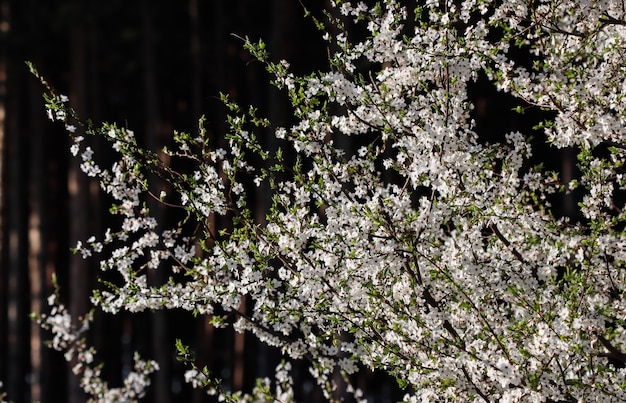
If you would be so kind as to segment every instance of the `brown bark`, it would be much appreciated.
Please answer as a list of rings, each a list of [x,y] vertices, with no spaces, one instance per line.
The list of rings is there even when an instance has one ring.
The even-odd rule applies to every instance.
[[[211,26],[210,39],[206,45],[209,50],[207,54],[208,60],[207,66],[208,72],[207,76],[211,78],[213,92],[225,91],[225,62],[226,46],[225,41],[226,29],[224,19],[218,17],[210,21]],[[219,337],[218,332],[210,323],[208,318],[204,318],[197,326],[196,331],[197,349],[198,362],[202,365],[206,365],[212,371],[216,370],[216,363],[219,359],[219,353],[216,347]],[[190,0],[190,18],[192,26],[192,36],[198,35],[194,27],[200,28],[198,4],[197,0]],[[224,0],[217,0],[211,2],[209,11],[210,15],[221,16],[225,13]],[[194,74],[191,86],[198,85],[207,78],[200,76],[199,61],[193,54]],[[206,395],[200,390],[194,390],[191,401],[198,403],[206,401]],[[215,215],[211,214],[207,219],[206,225],[215,233],[216,221]],[[208,129],[217,132],[219,124],[215,124]],[[210,139],[216,139],[215,133],[211,133]],[[213,246],[210,240],[208,245]],[[198,106],[192,106],[192,110]]]
[[[159,98],[156,67],[157,60],[155,55],[156,37],[154,25],[153,3],[149,0],[142,2],[142,30],[143,36],[142,49],[144,88],[145,100],[144,109],[145,140],[146,148],[157,152],[162,148],[161,133],[162,127],[159,123]],[[170,341],[168,320],[169,312],[162,310],[153,313],[151,317],[151,334],[146,336],[151,339],[152,357],[159,363],[160,369],[154,376],[154,390],[153,401],[157,403],[167,403],[171,401],[171,379],[172,375],[171,356],[170,352],[173,345]],[[164,213],[162,204],[152,198],[147,201],[151,215],[156,218],[158,223],[162,223],[164,219]],[[153,286],[159,286],[168,281],[163,268],[149,271],[149,280]],[[155,175],[149,175],[150,192],[158,197],[163,188],[159,183],[159,178]]]
[[[42,105],[38,100],[41,89],[36,80],[32,79],[29,82],[30,118],[29,137],[29,175],[28,182],[29,186],[28,203],[28,275],[30,306],[32,312],[41,313],[44,309],[44,293],[46,280],[45,264],[46,260],[42,228],[45,217],[44,210],[46,180],[45,175],[46,168],[44,151],[45,145],[45,138],[42,118],[45,117]],[[31,400],[38,401],[42,400],[41,387],[42,377],[41,354],[42,340],[40,327],[34,320],[30,325],[30,346]]]
[[[201,117],[202,113],[202,88],[203,88],[201,40],[200,31],[200,12],[198,0],[189,0],[188,10],[190,30],[190,47],[189,52],[190,56],[191,78],[190,82],[191,106],[191,119],[195,121]]]
[[[27,254],[27,226],[25,202],[27,195],[24,187],[27,157],[24,141],[18,128],[17,115],[11,115],[9,124],[6,156],[8,175],[5,187],[7,193],[6,204],[7,217],[6,224],[7,237],[6,241],[7,305],[7,342],[6,351],[7,373],[7,391],[12,398],[19,400],[26,397],[26,386],[25,379],[28,367],[28,324],[27,319],[29,312],[28,301],[26,297],[28,293],[28,270],[26,258]]]
[[[7,50],[6,37],[9,32],[10,26],[9,13],[10,9],[8,0],[2,0],[0,3],[0,34],[4,39],[1,44],[0,49],[0,308],[0,328],[7,329],[7,312],[5,308],[7,305],[6,290],[8,278],[7,273],[7,259],[5,239],[6,225],[6,218],[5,201],[6,195],[5,190],[6,182],[4,177],[5,173],[6,147],[6,135],[7,121],[6,117],[7,89]],[[0,332],[0,380],[6,380],[6,364],[5,347],[7,344],[7,332]]]
[[[87,116],[86,50],[86,29],[84,21],[84,0],[72,0],[72,10],[75,16],[70,33],[70,106],[81,116]],[[79,241],[84,242],[91,234],[88,206],[89,206],[89,185],[86,175],[80,170],[80,161],[77,157],[69,161],[67,183],[69,202],[69,245],[74,248]],[[69,272],[69,311],[76,322],[89,311],[89,300],[90,284],[89,267],[80,254],[75,254],[70,257]],[[73,403],[83,402],[85,398],[76,376],[70,373],[68,377],[68,402]]]

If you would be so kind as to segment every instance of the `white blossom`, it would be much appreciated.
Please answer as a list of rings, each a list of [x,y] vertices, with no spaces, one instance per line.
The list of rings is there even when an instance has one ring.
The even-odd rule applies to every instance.
[[[120,157],[109,168],[96,165],[94,151],[75,137],[70,153],[81,156],[83,172],[95,178],[114,201],[112,213],[120,216],[120,228],[107,230],[102,243],[93,238],[75,247],[86,258],[99,258],[101,269],[116,271],[121,285],[100,291],[92,301],[106,312],[182,309],[213,316],[216,306],[237,319],[214,317],[215,324],[254,334],[261,342],[278,347],[287,360],[311,359],[309,370],[320,385],[331,385],[335,369],[351,375],[366,367],[386,371],[410,387],[404,401],[609,401],[626,399],[624,360],[626,335],[624,206],[620,196],[626,188],[624,176],[626,107],[624,58],[626,13],[621,2],[610,0],[544,2],[513,0],[504,2],[467,0],[460,2],[431,0],[410,6],[388,0],[369,10],[364,2],[332,2],[340,14],[369,32],[358,41],[340,28],[323,36],[335,44],[329,69],[301,78],[289,71],[289,63],[262,60],[294,105],[294,125],[273,131],[282,151],[267,150],[247,124],[259,121],[254,111],[245,112],[232,102],[227,149],[197,150],[207,139],[181,139],[174,154],[189,161],[189,171],[177,172],[139,149],[132,131],[105,124],[100,131]],[[500,139],[485,141],[477,131],[470,87],[480,76],[525,108],[539,108],[551,113],[538,132],[502,131]],[[83,354],[74,370],[82,376],[84,389],[95,397],[101,386],[93,352],[80,343],[65,307],[57,305],[40,322],[54,333],[52,345],[72,358]],[[187,215],[170,228],[161,228],[145,206],[150,169],[162,172]],[[534,162],[541,141],[551,153],[561,147],[577,147],[579,177],[566,179]],[[276,369],[275,384],[264,379],[247,399],[268,400],[266,385],[281,400],[293,400],[291,364],[287,361]],[[153,366],[139,362],[123,388],[109,390],[98,398],[121,401],[141,395]],[[579,190],[581,221],[559,218],[551,204],[559,192]],[[191,363],[184,380],[224,400],[234,395],[221,390],[210,374]],[[267,214],[259,221],[244,188],[262,183],[272,192]],[[182,273],[186,278],[157,288],[148,284],[145,268]],[[68,109],[54,97],[46,110],[51,120],[66,121]],[[248,316],[239,314],[242,299],[253,305]],[[247,43],[248,49],[263,59],[263,46]],[[518,52],[526,52],[531,65],[519,61]],[[213,228],[214,216],[229,225]],[[364,392],[348,387],[358,401]],[[346,138],[358,146],[345,148]],[[255,166],[259,158],[272,163]],[[419,21],[410,21],[409,10]]]

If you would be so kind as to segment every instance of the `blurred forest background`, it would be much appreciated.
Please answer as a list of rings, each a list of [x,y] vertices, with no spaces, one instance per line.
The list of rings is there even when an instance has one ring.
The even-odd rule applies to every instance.
[[[287,59],[296,73],[307,73],[327,66],[327,47],[310,18],[304,18],[303,4],[318,16],[329,5],[323,0],[107,0],[0,0],[0,199],[2,215],[0,225],[0,378],[10,399],[16,402],[85,402],[85,398],[62,355],[42,345],[49,335],[28,319],[31,312],[47,312],[46,298],[52,293],[51,274],[57,273],[64,302],[75,317],[88,312],[90,289],[97,286],[97,260],[83,260],[69,251],[77,242],[102,233],[113,224],[106,221],[107,203],[96,184],[80,172],[77,161],[70,158],[69,139],[61,127],[46,120],[41,85],[28,71],[24,61],[31,61],[58,92],[69,96],[72,107],[84,118],[110,122],[132,129],[145,146],[156,150],[169,143],[174,129],[195,133],[200,115],[207,115],[207,127],[218,147],[225,129],[224,120],[225,109],[217,97],[222,91],[243,105],[256,105],[275,125],[286,126],[290,123],[289,102],[283,94],[267,84],[269,78],[259,63],[252,61],[235,35],[265,40],[274,60]],[[131,369],[133,351],[138,350],[143,357],[158,360],[161,370],[155,374],[148,402],[208,402],[208,397],[183,383],[184,366],[176,361],[173,342],[178,337],[195,349],[199,365],[207,365],[214,375],[223,379],[225,388],[250,390],[256,377],[272,376],[281,354],[258,343],[254,338],[225,329],[215,330],[206,320],[177,311],[112,316],[98,313],[88,341],[98,349],[97,360],[106,363],[102,373],[112,386],[118,386],[123,376]],[[474,88],[478,128],[487,139],[526,125],[510,111],[511,105],[495,97],[495,89],[478,83]],[[394,401],[402,396],[392,379],[369,373],[356,380],[358,386],[368,385],[366,396],[375,401]],[[296,368],[297,400],[316,401],[321,397],[304,369]],[[105,145],[89,139],[96,152],[107,154]],[[163,218],[162,207],[152,204],[152,213]],[[572,168],[564,164],[560,169],[571,174]],[[259,216],[262,221],[264,206],[259,202]],[[163,282],[156,273],[150,281]]]

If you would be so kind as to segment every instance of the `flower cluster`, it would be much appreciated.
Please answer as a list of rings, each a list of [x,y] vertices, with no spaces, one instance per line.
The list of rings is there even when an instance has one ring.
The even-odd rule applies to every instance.
[[[391,373],[406,390],[406,401],[614,401],[626,399],[626,251],[623,165],[626,158],[626,73],[624,66],[626,12],[621,1],[431,0],[404,6],[395,0],[384,0],[371,9],[363,3],[332,2],[339,12],[326,15],[333,26],[323,36],[334,44],[329,71],[296,77],[287,62],[271,62],[264,44],[247,42],[245,47],[262,62],[291,99],[297,124],[271,131],[269,122],[223,97],[229,111],[228,150],[209,150],[205,130],[197,138],[176,132],[176,147],[164,153],[188,161],[189,172],[176,171],[137,145],[132,132],[109,124],[85,132],[107,138],[121,158],[109,168],[101,168],[75,131],[76,118],[61,96],[48,96],[49,118],[63,122],[74,139],[71,153],[82,158],[85,174],[95,177],[116,202],[111,212],[122,216],[121,226],[76,247],[87,258],[111,246],[111,252],[99,258],[102,269],[119,271],[121,285],[97,291],[92,301],[108,312],[179,308],[212,316],[212,323],[254,333],[263,342],[278,347],[290,360],[309,359],[310,371],[331,400],[334,374],[338,369],[346,378],[366,367]],[[535,134],[502,130],[500,141],[485,142],[476,131],[474,108],[467,86],[483,76],[526,108],[550,112],[548,119],[537,122]],[[554,147],[577,146],[580,177],[568,183],[533,160],[538,142],[532,134]],[[157,172],[179,198],[164,194],[154,198],[185,211],[185,217],[171,229],[160,229],[144,203],[149,194],[147,172]],[[62,309],[41,322],[54,331],[53,346],[86,356]],[[239,393],[225,394],[209,373],[192,362],[185,381],[230,401],[251,399]],[[292,400],[288,363],[278,367],[274,389],[269,380],[260,380],[254,394]],[[556,216],[550,202],[556,193],[581,191],[579,222]],[[251,183],[271,191],[273,201],[261,223],[245,193]],[[184,273],[161,287],[147,284],[146,269]],[[349,22],[363,24],[368,33],[360,42],[352,39]],[[267,151],[256,136],[269,132],[280,148]],[[224,229],[211,227],[211,214],[230,221]],[[216,305],[233,316],[214,316]],[[363,392],[348,386],[357,399]],[[96,373],[88,383],[99,386]]]
[[[91,313],[80,322],[79,326],[75,325],[65,306],[57,301],[58,291],[47,299],[52,311],[48,314],[41,314],[35,317],[40,326],[51,331],[53,338],[50,342],[50,347],[56,350],[64,352],[65,360],[72,365],[72,372],[79,377],[81,387],[90,397],[90,402],[108,403],[119,402],[131,403],[139,401],[145,394],[150,384],[150,374],[160,369],[155,361],[143,361],[136,352],[134,358],[134,370],[127,375],[121,388],[111,388],[101,378],[101,365],[95,365],[94,358],[96,352],[94,348],[87,345],[84,335],[87,330],[92,319]]]
[[[272,381],[268,378],[258,379],[251,393],[233,392],[228,392],[224,391],[219,382],[212,378],[206,367],[200,370],[194,364],[190,362],[192,369],[187,370],[184,376],[186,382],[191,384],[195,388],[204,388],[209,396],[217,396],[219,401],[248,403],[273,401],[286,403],[294,401],[293,380],[290,374],[291,369],[291,363],[283,361],[276,369],[274,387],[272,389]]]

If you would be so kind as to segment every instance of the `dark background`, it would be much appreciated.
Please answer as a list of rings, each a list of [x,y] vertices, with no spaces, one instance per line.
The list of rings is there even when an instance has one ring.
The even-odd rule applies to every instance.
[[[274,60],[289,59],[295,73],[306,73],[326,66],[327,49],[311,19],[305,18],[301,2],[293,0],[136,0],[60,0],[54,1],[0,0],[0,143],[2,147],[1,171],[0,340],[0,378],[10,399],[16,402],[81,402],[86,400],[62,355],[42,345],[50,335],[28,319],[31,312],[47,312],[46,297],[52,293],[51,276],[57,273],[63,301],[76,318],[90,310],[88,298],[99,273],[96,259],[84,260],[70,253],[70,248],[115,224],[107,221],[107,200],[102,196],[97,183],[86,178],[68,152],[69,139],[60,126],[47,120],[42,97],[43,86],[29,73],[24,61],[31,61],[58,93],[69,95],[72,107],[84,118],[113,122],[133,130],[143,145],[156,150],[169,143],[174,129],[194,133],[201,115],[207,115],[207,129],[218,146],[225,130],[225,109],[217,96],[222,91],[243,105],[259,105],[261,113],[279,125],[289,125],[288,99],[267,83],[269,78],[260,64],[251,59],[236,36],[265,39]],[[252,337],[212,328],[206,318],[194,318],[184,311],[111,315],[98,313],[87,340],[98,349],[97,361],[104,362],[103,377],[115,388],[132,367],[133,350],[159,362],[161,369],[153,377],[153,387],[145,401],[164,402],[211,401],[204,393],[192,391],[183,381],[184,366],[176,361],[173,342],[178,337],[196,351],[198,365],[207,365],[215,376],[223,379],[224,388],[250,390],[256,377],[272,376],[281,354],[260,344]],[[296,368],[295,373],[299,400],[319,401],[320,395],[304,369]],[[392,397],[393,381],[385,380],[374,388],[383,400]],[[322,1],[302,2],[319,16],[326,4]],[[106,146],[95,139],[87,140],[93,148],[106,158]],[[165,221],[167,213],[154,206],[153,213]]]
[[[270,85],[261,64],[250,59],[236,35],[265,40],[274,60],[287,59],[296,73],[307,73],[326,66],[327,49],[311,19],[305,18],[301,3],[296,0],[55,0],[0,0],[0,179],[1,220],[0,225],[0,378],[10,399],[16,402],[82,402],[86,399],[61,354],[42,345],[49,335],[28,319],[30,312],[47,312],[46,297],[52,293],[52,272],[59,276],[63,301],[75,317],[89,311],[88,297],[99,273],[96,260],[83,260],[69,252],[76,242],[104,232],[112,223],[106,219],[107,204],[96,183],[85,177],[69,154],[69,140],[62,128],[46,119],[41,84],[29,73],[24,61],[30,60],[58,92],[70,96],[72,107],[84,118],[114,122],[134,130],[142,144],[155,150],[169,143],[173,129],[194,133],[199,116],[207,115],[207,127],[217,147],[225,130],[224,109],[217,95],[222,91],[243,105],[256,105],[275,125],[288,126],[290,113],[288,99]],[[250,390],[256,377],[272,376],[281,354],[260,344],[252,337],[213,328],[203,319],[178,311],[113,316],[99,313],[87,339],[99,352],[95,360],[104,362],[103,376],[114,388],[132,367],[133,350],[159,362],[162,369],[153,376],[153,387],[145,402],[192,402],[211,401],[205,394],[193,391],[182,381],[185,368],[174,359],[174,340],[179,337],[196,351],[198,363],[223,380],[225,388]],[[479,83],[473,89],[477,107],[478,128],[489,139],[508,131],[529,126],[508,111],[513,106],[497,97],[495,90]],[[355,380],[358,386],[366,386],[373,401],[392,401],[402,397],[393,380],[378,375],[366,374]],[[303,367],[294,370],[298,400],[317,401],[321,396]],[[328,5],[323,0],[302,1],[318,18]],[[91,138],[92,147],[106,157],[106,147]],[[153,212],[157,215],[167,214],[155,206]]]

